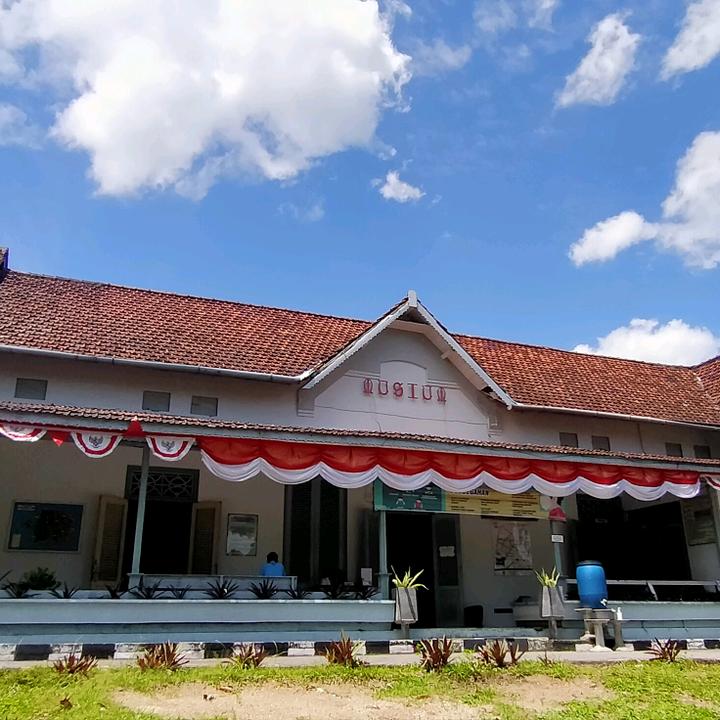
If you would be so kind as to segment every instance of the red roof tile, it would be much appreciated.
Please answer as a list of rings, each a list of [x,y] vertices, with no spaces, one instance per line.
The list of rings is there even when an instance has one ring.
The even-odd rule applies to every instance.
[[[373,324],[365,321],[96,283],[8,271],[0,286],[0,344],[76,354],[290,376],[317,369]],[[456,334],[458,342],[517,403],[651,418],[676,422],[720,425],[720,371],[714,365],[704,370],[615,359]]]
[[[720,355],[693,368],[699,377],[705,390],[713,399],[720,406]]]
[[[523,404],[584,410],[681,422],[720,425],[720,407],[706,391],[692,368],[665,365],[576,353],[562,350],[457,335],[458,341],[516,402]]]
[[[720,467],[720,459],[700,459],[578,448],[450,438],[437,436],[381,431],[285,426],[244,422],[194,416],[183,416],[143,411],[139,412],[112,409],[79,407],[38,403],[25,403],[14,401],[0,402],[0,414],[7,413],[12,415],[14,422],[22,422],[24,417],[32,416],[32,424],[64,429],[83,428],[82,420],[90,420],[109,423],[103,429],[121,431],[127,429],[122,425],[138,419],[146,433],[167,432],[166,427],[181,428],[173,431],[181,435],[223,435],[223,431],[249,431],[253,433],[272,433],[272,437],[283,435],[307,435],[309,442],[315,441],[315,436],[350,439],[358,438],[379,439],[386,441],[383,446],[393,446],[393,441],[415,443],[431,443],[447,446],[447,451],[451,453],[453,447],[477,448],[496,451],[503,450],[514,453],[547,454],[563,456],[614,459],[626,461],[655,462],[670,463],[674,466],[690,465],[707,467],[707,471],[714,474]]]

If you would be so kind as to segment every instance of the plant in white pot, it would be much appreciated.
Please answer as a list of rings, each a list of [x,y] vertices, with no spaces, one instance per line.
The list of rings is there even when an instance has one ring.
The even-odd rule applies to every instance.
[[[543,568],[540,572],[535,573],[540,585],[540,617],[548,619],[550,638],[555,639],[557,635],[557,620],[564,617],[564,603],[558,584],[560,576],[556,568],[553,568],[552,572],[548,574]]]
[[[423,569],[413,575],[409,567],[404,575],[398,576],[393,567],[392,570],[393,574],[392,581],[394,588],[393,592],[395,603],[395,622],[407,629],[407,625],[418,622],[417,589],[427,589],[426,586],[418,582],[418,578],[422,575]]]

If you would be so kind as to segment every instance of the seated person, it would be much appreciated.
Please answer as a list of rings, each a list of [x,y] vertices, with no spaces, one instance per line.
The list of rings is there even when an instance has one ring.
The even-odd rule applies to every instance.
[[[278,554],[275,552],[270,552],[267,556],[267,561],[260,570],[260,575],[266,577],[279,577],[285,575],[285,569],[282,563],[279,562]]]

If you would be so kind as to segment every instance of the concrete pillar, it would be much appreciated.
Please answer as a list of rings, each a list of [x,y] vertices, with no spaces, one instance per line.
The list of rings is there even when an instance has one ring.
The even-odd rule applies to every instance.
[[[143,448],[140,481],[138,497],[137,515],[135,529],[131,573],[137,575],[140,571],[140,566],[146,506],[147,492],[149,469],[149,448],[146,444]]]

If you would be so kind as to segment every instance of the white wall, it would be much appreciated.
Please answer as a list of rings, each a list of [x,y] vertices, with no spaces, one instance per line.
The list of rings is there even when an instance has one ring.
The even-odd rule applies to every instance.
[[[285,384],[85,362],[50,359],[0,353],[0,400],[13,400],[17,376],[48,379],[47,403],[141,411],[143,390],[155,390],[171,392],[171,414],[189,415],[192,394],[219,397],[218,418],[289,426],[391,431],[446,437],[552,445],[559,444],[559,432],[576,432],[582,448],[591,448],[591,435],[608,435],[613,450],[665,455],[665,442],[682,443],[685,457],[693,457],[693,445],[710,445],[714,457],[720,457],[720,432],[697,428],[576,415],[570,413],[509,410],[472,386],[429,340],[418,333],[388,330],[351,358],[315,389],[306,392]],[[370,396],[363,394],[363,379],[368,378],[438,384],[446,389],[447,399],[444,404],[404,398]]]
[[[70,443],[58,448],[49,439],[33,443],[16,443],[0,437],[0,575],[10,569],[14,580],[25,571],[41,566],[55,570],[59,579],[73,586],[89,586],[97,526],[98,503],[101,495],[124,496],[127,466],[141,464],[141,448],[119,446],[108,458],[88,459]],[[223,504],[217,557],[220,574],[257,574],[269,551],[282,553],[283,541],[284,487],[262,476],[240,483],[226,482],[210,474],[201,464],[198,452],[192,452],[176,467],[191,468],[200,470],[198,497],[199,501],[219,501]],[[70,553],[21,551],[8,549],[12,510],[16,501],[80,504],[84,507],[78,552]],[[250,513],[259,515],[257,557],[227,556],[225,544],[228,513]],[[152,466],[176,466],[151,458]]]
[[[484,608],[484,624],[489,627],[506,627],[512,624],[512,615],[494,613],[497,608],[509,608],[511,603],[520,596],[528,595],[535,599],[538,593],[538,584],[534,574],[526,575],[504,575],[496,574],[494,569],[495,553],[493,527],[494,520],[471,516],[460,516],[460,523],[464,606],[482,604]],[[543,567],[549,570],[554,566],[553,550],[550,540],[550,524],[546,521],[529,521],[524,524],[529,528],[532,550],[533,566],[538,569]]]

